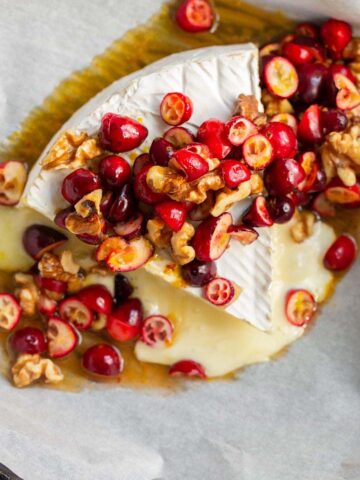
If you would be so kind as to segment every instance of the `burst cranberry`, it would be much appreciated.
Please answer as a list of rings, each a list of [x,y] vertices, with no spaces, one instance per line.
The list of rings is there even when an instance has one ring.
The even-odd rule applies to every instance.
[[[148,172],[153,165],[146,165],[140,172],[139,174],[135,176],[134,187],[134,191],[137,198],[142,202],[149,205],[153,205],[162,201],[166,199],[166,195],[159,193],[153,192],[147,183],[146,179]]]
[[[193,111],[193,107],[191,99],[187,96],[182,93],[174,92],[165,95],[161,103],[160,108],[160,113],[162,118],[166,123],[170,125],[177,126],[182,124],[189,120],[191,116]]]
[[[333,58],[340,59],[343,51],[350,41],[352,37],[352,29],[350,25],[346,22],[334,19],[330,19],[321,26],[320,34],[323,41],[325,45],[330,52]]]
[[[208,146],[213,156],[217,158],[222,159],[226,157],[230,153],[232,146],[227,137],[227,134],[225,124],[219,120],[215,119],[209,119],[201,124],[198,131],[198,140]]]
[[[264,177],[265,185],[269,193],[273,195],[285,195],[295,189],[305,178],[305,173],[303,169],[295,159],[286,159],[284,160],[276,160],[266,169]]]
[[[36,354],[40,354],[46,351],[47,347],[45,335],[40,329],[32,327],[24,327],[11,335],[9,344],[11,348],[14,352],[33,355]]]
[[[323,138],[323,132],[321,112],[319,106],[315,104],[309,107],[304,113],[299,124],[298,129],[298,138],[303,142],[308,144],[319,143]]]
[[[130,185],[131,184],[125,184],[116,196],[114,201],[109,211],[108,216],[109,221],[116,223],[128,220],[133,214],[135,210],[136,204],[134,197],[134,194]]]
[[[308,104],[316,102],[320,97],[322,93],[326,80],[328,71],[326,67],[319,63],[314,64],[309,64],[303,65],[298,69],[299,81],[298,91],[299,97],[302,101]]]
[[[105,344],[99,344],[91,347],[85,352],[82,358],[82,366],[88,371],[94,374],[105,376],[114,376],[119,374],[123,371],[124,361],[119,351],[113,346]]]
[[[215,13],[209,1],[210,0],[183,0],[176,14],[176,21],[180,28],[191,33],[195,33],[207,31],[211,29],[215,20]]]
[[[288,42],[283,45],[282,54],[287,58],[295,65],[300,65],[306,63],[312,62],[314,55],[311,49],[304,45],[299,45],[293,42]]]
[[[343,130],[347,127],[348,121],[347,117],[344,112],[338,109],[329,109],[331,110],[321,112],[321,120],[325,135],[331,132],[338,132]]]
[[[130,297],[130,296],[133,292],[133,288],[129,281],[126,277],[121,274],[116,274],[115,276],[114,287],[114,301],[116,305],[118,305],[122,303]]]
[[[185,148],[175,151],[170,161],[169,166],[175,169],[182,171],[185,175],[188,181],[192,181],[197,179],[201,177],[206,174],[209,170],[209,165],[207,161],[201,156],[196,153],[194,153]]]
[[[156,205],[155,210],[158,215],[171,230],[178,232],[181,228],[185,222],[187,213],[186,208],[182,203],[174,201],[169,200],[169,201],[162,202]]]
[[[107,330],[110,336],[119,341],[124,341],[124,342],[132,340],[138,336],[142,327],[143,315],[142,306],[140,300],[132,298],[127,300],[122,304],[114,309],[108,317],[107,320]]]
[[[324,259],[324,264],[327,269],[337,271],[345,270],[352,264],[355,259],[356,255],[356,244],[353,238],[348,235],[340,235],[335,241],[329,248],[326,253]]]
[[[244,214],[242,220],[244,224],[253,227],[268,227],[272,226],[274,222],[267,207],[266,200],[264,196],[260,195],[260,196],[256,197],[252,204]]]
[[[151,161],[156,164],[163,166],[167,166],[171,157],[175,151],[174,146],[168,141],[161,137],[159,137],[154,139],[151,145],[149,153]]]
[[[99,176],[89,170],[85,169],[78,169],[73,172],[66,177],[63,182],[61,191],[64,198],[66,200],[73,205],[74,205],[82,198],[89,193],[100,188],[101,188],[101,182]]]
[[[267,199],[267,207],[269,211],[270,215],[274,222],[278,224],[282,224],[288,222],[292,217],[295,211],[295,207],[294,203],[291,198],[282,195],[280,196],[269,196]]]
[[[127,161],[123,158],[119,156],[114,155],[110,155],[102,159],[99,165],[99,173],[104,182],[111,188],[116,188],[120,187],[126,183],[130,179],[131,175],[131,170],[130,166]]]
[[[202,287],[215,277],[217,273],[216,262],[207,262],[195,260],[181,267],[182,276],[187,283],[192,286],[197,287]]]
[[[220,169],[223,179],[227,188],[235,188],[242,183],[250,179],[251,174],[249,169],[246,165],[242,163],[237,160],[225,159],[220,165]]]
[[[109,314],[111,310],[113,301],[112,296],[108,289],[104,286],[100,284],[95,284],[84,288],[77,293],[76,296],[86,307],[97,313]]]
[[[124,117],[113,113],[108,113],[103,116],[100,133],[100,138],[104,147],[111,152],[118,153],[126,152],[134,149],[140,146],[146,138],[148,134],[147,128],[140,123],[128,117]]]
[[[273,148],[273,159],[279,159],[292,158],[296,154],[297,148],[297,140],[294,132],[292,128],[285,124],[280,122],[271,122],[266,125],[262,131],[263,135],[267,137],[271,144]]]

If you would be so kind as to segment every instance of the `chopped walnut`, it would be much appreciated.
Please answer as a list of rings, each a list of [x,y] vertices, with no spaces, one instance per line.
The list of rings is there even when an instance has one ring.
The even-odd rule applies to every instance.
[[[73,275],[77,275],[79,273],[81,266],[77,263],[76,263],[74,259],[71,251],[67,250],[64,250],[60,255],[60,262],[64,272],[69,273]]]
[[[251,194],[258,194],[263,192],[264,188],[264,182],[262,178],[259,174],[253,173],[251,176],[250,180],[251,190]]]
[[[358,37],[353,37],[352,39],[345,48],[343,52],[343,58],[349,60],[355,59],[359,59],[360,61],[360,38]]]
[[[15,289],[15,294],[18,299],[23,312],[26,315],[33,316],[36,312],[39,299],[39,291],[35,283],[32,275],[21,273],[17,273],[14,277],[16,283],[18,288]]]
[[[295,219],[295,223],[291,226],[290,231],[292,237],[295,242],[301,243],[311,236],[313,232],[315,221],[315,215],[310,212],[297,212]]]
[[[214,170],[219,167],[219,166],[221,162],[219,159],[215,158],[207,158],[206,160],[208,164],[209,168],[209,172],[213,171]]]
[[[96,274],[104,277],[109,275],[109,273],[108,269],[98,264],[91,266],[89,270],[87,271],[90,273]]]
[[[179,232],[173,233],[171,240],[172,252],[174,258],[177,263],[181,265],[184,265],[191,262],[195,257],[195,251],[192,246],[188,245],[195,233],[194,227],[189,223],[185,222]]]
[[[74,274],[65,270],[58,256],[52,253],[45,253],[42,257],[38,264],[38,266],[41,276],[48,278],[52,278],[58,280],[68,283],[68,289],[71,291],[77,290],[82,287],[83,277],[81,269],[79,269],[78,273]]]
[[[70,214],[66,217],[65,224],[66,228],[72,233],[78,235],[86,234],[96,236],[100,236],[103,230],[104,223],[100,208],[100,205],[102,197],[102,189],[98,189],[84,196],[75,206],[75,212]]]
[[[233,189],[224,188],[221,192],[216,195],[215,203],[210,213],[216,217],[220,215],[226,211],[237,202],[243,200],[248,197],[251,193],[251,182],[247,181],[240,184],[237,188]]]
[[[53,363],[53,360],[42,358],[38,354],[32,355],[28,354],[24,354],[19,356],[12,368],[13,380],[15,386],[21,388],[29,385],[44,376],[45,383],[55,384],[61,382],[64,377],[59,367]]]
[[[277,98],[273,96],[265,90],[263,90],[262,95],[262,102],[265,108],[265,113],[270,117],[276,114],[281,113],[293,113],[294,110],[290,102],[286,99]]]
[[[160,218],[154,218],[148,220],[147,225],[147,230],[148,232],[147,237],[156,247],[160,248],[164,248],[170,245],[170,243],[172,232],[165,224]]]
[[[101,155],[103,151],[98,144],[96,139],[89,138],[89,136],[83,132],[77,134],[70,129],[62,134],[50,150],[44,159],[42,165],[44,169],[49,170],[53,169],[70,168],[75,169],[86,166],[87,162]]]

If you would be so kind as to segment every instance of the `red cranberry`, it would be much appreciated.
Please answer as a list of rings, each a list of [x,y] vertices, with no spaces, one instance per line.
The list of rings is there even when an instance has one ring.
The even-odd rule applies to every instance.
[[[180,202],[170,200],[160,203],[155,206],[155,211],[168,227],[173,231],[177,232],[181,229],[184,224],[186,219],[187,213],[185,205]]]
[[[112,312],[107,319],[107,330],[110,336],[117,340],[126,342],[135,339],[140,334],[143,318],[142,304],[138,298],[130,298],[117,307]]]
[[[353,238],[347,235],[340,235],[335,241],[329,248],[326,253],[324,259],[324,264],[326,268],[331,270],[338,271],[345,270],[352,264],[355,259],[356,255],[356,244]]]
[[[223,179],[227,188],[235,188],[242,183],[250,179],[251,174],[249,168],[244,164],[237,160],[227,159],[222,161],[220,165],[220,169]]]
[[[104,193],[103,192],[102,198],[100,204],[100,208],[101,212],[105,218],[109,215],[109,211],[114,201],[114,194],[112,191],[108,191]]]
[[[288,222],[292,217],[295,211],[295,206],[293,201],[289,197],[281,195],[282,196],[269,196],[267,199],[267,205],[270,215],[274,221],[274,222],[278,224],[282,224]]]
[[[159,137],[154,139],[151,145],[149,153],[151,161],[157,165],[166,166],[168,165],[170,159],[175,151],[174,146],[168,141],[161,137]]]
[[[331,110],[321,112],[321,120],[325,135],[331,132],[338,132],[343,130],[347,127],[348,121],[347,117],[344,112],[338,109],[329,109]]]
[[[323,65],[319,63],[314,64],[309,64],[303,65],[298,68],[299,83],[298,90],[299,97],[304,103],[311,104],[317,101],[320,97],[322,93],[325,83],[327,76],[327,68]]]
[[[146,138],[148,134],[147,128],[140,123],[128,117],[125,117],[111,113],[108,113],[103,116],[100,133],[100,137],[102,144],[106,149],[115,153],[120,153],[132,150],[140,146]]]
[[[112,296],[108,289],[104,286],[100,284],[95,284],[84,288],[77,293],[76,296],[88,309],[97,313],[102,313],[107,314],[111,312],[112,306],[113,301]]]
[[[64,234],[46,225],[35,224],[28,227],[23,234],[23,246],[25,250],[30,256],[36,260],[38,260],[47,252],[52,251],[64,244],[68,239]]]
[[[118,305],[122,303],[130,297],[130,296],[133,292],[133,288],[129,281],[126,277],[121,274],[116,274],[115,276],[114,287],[114,302]]]
[[[167,199],[166,195],[159,193],[153,192],[147,184],[146,179],[148,172],[152,165],[146,165],[140,172],[139,174],[135,176],[134,187],[135,194],[138,199],[142,202],[149,205],[153,205]]]
[[[123,369],[124,362],[118,350],[113,346],[105,344],[99,344],[91,347],[85,352],[82,358],[82,364],[85,369],[94,374],[106,376],[114,376],[119,374]]]
[[[45,336],[43,332],[40,329],[32,327],[24,327],[11,335],[10,340],[10,346],[13,351],[18,353],[31,354],[41,354],[47,350],[47,346]]]
[[[308,22],[305,22],[298,24],[295,30],[298,35],[307,37],[315,39],[318,38],[319,32],[318,33],[318,28],[315,24]]]
[[[304,113],[299,124],[298,129],[298,137],[300,141],[304,143],[309,144],[319,143],[323,138],[323,132],[321,111],[318,105],[314,104],[307,109]]]
[[[82,198],[86,195],[95,190],[101,188],[101,182],[99,176],[89,170],[81,168],[75,171],[70,174],[64,179],[61,192],[65,200],[74,205]]]
[[[180,28],[187,32],[196,33],[210,30],[215,20],[215,14],[212,6],[209,0],[184,0],[178,9],[176,15],[176,22]]]
[[[269,140],[273,148],[273,159],[280,159],[293,158],[297,151],[297,140],[294,132],[292,128],[284,123],[278,122],[269,122],[263,129],[261,133]]]
[[[300,65],[306,63],[312,62],[314,55],[311,49],[304,45],[299,45],[293,42],[288,42],[283,45],[283,55],[291,61],[295,65]]]
[[[195,260],[181,267],[182,276],[187,283],[192,286],[198,287],[202,287],[215,277],[217,273],[217,270],[215,262],[207,262]]]
[[[226,157],[230,153],[232,146],[227,137],[225,124],[219,120],[215,119],[209,119],[201,124],[198,131],[198,138],[199,142],[206,144],[209,148],[213,156],[217,158],[222,159]]]
[[[130,166],[127,161],[123,158],[119,156],[113,155],[109,155],[101,160],[99,167],[99,174],[105,183],[111,188],[116,188],[120,187],[126,183],[130,179],[131,175],[131,170]]]
[[[133,173],[135,176],[139,174],[142,169],[146,166],[150,165],[150,167],[153,163],[150,158],[150,156],[148,153],[144,153],[142,154],[141,154],[135,159],[133,167]]]
[[[91,235],[87,234],[80,234],[82,235],[77,235],[77,238],[83,242],[90,245],[99,245],[101,242],[101,238],[98,236]]]
[[[295,206],[306,206],[311,202],[312,198],[311,194],[307,192],[293,191],[286,195],[291,199]]]
[[[66,219],[69,214],[74,212],[74,208],[72,207],[68,207],[62,210],[57,213],[54,219],[54,223],[59,227],[65,229],[66,229],[66,227],[65,223]]]
[[[285,195],[295,189],[306,177],[305,173],[303,169],[295,159],[286,159],[284,160],[276,160],[265,170],[264,179],[265,185],[269,193],[273,195]]]
[[[132,188],[129,184],[125,184],[116,196],[114,201],[109,211],[108,220],[114,223],[125,221],[129,219],[134,213],[136,205]]]
[[[308,36],[297,36],[292,40],[294,44],[305,46],[311,51],[314,57],[314,60],[321,63],[325,62],[326,58],[325,51],[324,47],[315,39]]]
[[[350,41],[352,37],[352,29],[350,25],[346,22],[334,19],[330,19],[321,26],[320,34],[323,41],[325,45],[328,49],[334,59],[338,59],[342,57],[341,56],[343,51]]]

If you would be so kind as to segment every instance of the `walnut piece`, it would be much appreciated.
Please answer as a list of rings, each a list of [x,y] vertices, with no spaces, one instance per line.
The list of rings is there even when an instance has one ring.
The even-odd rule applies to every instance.
[[[154,218],[148,220],[147,225],[147,230],[148,232],[147,237],[156,247],[160,248],[164,248],[170,245],[171,238],[172,232],[165,224],[160,218]]]
[[[21,273],[17,273],[14,277],[16,284],[18,288],[15,289],[15,294],[19,301],[21,307],[24,314],[30,316],[34,315],[36,312],[39,299],[39,291],[35,283],[32,275]]]
[[[178,264],[183,265],[191,262],[195,257],[195,251],[192,246],[188,245],[195,233],[195,229],[189,222],[185,222],[181,229],[177,232],[173,234],[171,239],[172,253],[175,260]]]
[[[59,257],[52,253],[46,252],[42,257],[38,264],[38,266],[41,276],[48,278],[52,278],[58,280],[68,283],[68,289],[71,291],[77,290],[81,288],[83,280],[83,277],[80,270],[75,274],[65,271]]]
[[[62,381],[64,377],[60,368],[49,359],[41,358],[39,354],[32,355],[28,354],[24,354],[19,356],[12,368],[13,381],[15,386],[21,388],[29,385],[44,376],[45,383],[56,384]]]
[[[80,269],[80,265],[76,263],[70,250],[64,250],[60,255],[60,263],[64,271],[64,272],[69,273],[73,275],[77,275],[79,273]]]
[[[355,59],[356,60],[360,60],[360,37],[353,37],[352,39],[345,48],[343,52],[343,58],[349,60]]]
[[[265,113],[270,117],[276,114],[281,113],[293,113],[294,111],[292,106],[290,102],[286,99],[277,98],[273,96],[265,90],[263,90],[262,95],[262,102],[265,108]]]
[[[70,130],[63,133],[52,147],[44,159],[42,163],[43,168],[46,170],[69,168],[75,169],[86,166],[87,162],[99,156],[104,153],[98,144],[96,139],[90,138],[86,133],[82,132],[78,134]]]
[[[75,206],[75,212],[70,214],[66,217],[65,224],[66,228],[72,233],[78,235],[86,234],[94,236],[100,236],[103,230],[104,223],[100,208],[100,205],[102,197],[102,189],[98,189],[84,196]]]
[[[251,194],[258,194],[263,192],[264,188],[264,182],[262,178],[259,174],[253,173],[250,178],[251,192]]]
[[[301,243],[311,236],[313,232],[315,221],[315,215],[310,212],[297,212],[295,219],[295,223],[291,226],[290,231],[292,237],[295,242]]]
[[[250,180],[240,184],[237,188],[233,189],[224,188],[221,192],[216,195],[215,204],[210,212],[213,216],[217,217],[229,209],[233,205],[237,202],[243,200],[248,197],[251,193],[251,184]]]

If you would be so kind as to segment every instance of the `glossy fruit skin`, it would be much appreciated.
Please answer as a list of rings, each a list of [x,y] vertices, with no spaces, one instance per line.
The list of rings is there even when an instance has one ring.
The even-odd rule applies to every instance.
[[[145,126],[135,120],[128,117],[124,117],[113,113],[108,113],[103,116],[100,132],[100,139],[103,147],[112,152],[117,153],[127,152],[139,147],[147,137],[148,131]]]
[[[304,113],[303,117],[300,121],[298,128],[298,137],[300,141],[306,144],[314,144],[318,143],[323,140],[323,135],[322,118],[320,109],[318,105],[314,104],[307,109]]]
[[[115,276],[114,287],[114,301],[116,305],[118,305],[122,303],[126,300],[132,295],[133,291],[134,290],[129,281],[126,277],[121,274],[116,274]]]
[[[113,226],[115,233],[125,239],[129,240],[135,238],[143,233],[144,221],[144,217],[141,212],[137,212],[135,215],[125,222],[121,222],[117,223]]]
[[[355,241],[351,236],[347,235],[340,235],[329,248],[326,253],[324,257],[324,265],[327,269],[335,271],[341,271],[347,269],[353,262],[355,260],[357,249]]]
[[[220,167],[221,174],[227,188],[235,188],[242,183],[250,179],[251,173],[248,167],[244,164],[239,162],[238,160],[226,159],[221,162]]]
[[[189,120],[192,114],[193,110],[193,106],[192,102],[190,98],[184,94],[179,92],[173,92],[165,95],[160,105],[160,113],[162,118],[164,122],[170,125],[175,126],[181,125]],[[172,109],[173,115],[169,112],[169,108]]]
[[[227,137],[226,132],[225,124],[219,120],[215,119],[209,119],[201,124],[198,131],[198,141],[208,146],[212,154],[215,158],[222,159],[226,157],[230,153],[232,146]]]
[[[51,278],[39,276],[37,276],[35,280],[40,289],[61,294],[66,292],[67,290],[67,282]]]
[[[282,51],[283,55],[295,65],[300,65],[311,62],[313,60],[314,56],[311,50],[307,46],[303,45],[299,45],[294,42],[288,42],[283,45]]]
[[[333,58],[336,59],[340,59],[343,51],[350,41],[352,37],[352,29],[350,25],[346,22],[334,19],[329,19],[321,26],[320,33],[322,39],[325,45],[329,50]]]
[[[107,344],[98,344],[89,348],[84,354],[82,358],[82,366],[88,371],[96,375],[109,376],[115,376],[120,374],[123,370],[124,362],[118,350],[112,346]]]
[[[171,167],[182,171],[185,175],[188,181],[192,181],[197,179],[201,177],[206,174],[209,170],[209,164],[203,157],[184,148],[175,152],[172,157],[169,164]]]
[[[109,210],[107,218],[110,222],[114,223],[121,222],[128,220],[134,213],[136,208],[136,203],[131,185],[126,183],[117,194]]]
[[[112,295],[106,287],[100,284],[94,284],[84,288],[76,293],[76,297],[93,312],[107,314],[111,312],[113,301]]]
[[[198,260],[208,262],[217,260],[225,252],[230,240],[230,236],[227,231],[232,222],[232,218],[230,213],[226,212],[217,217],[210,217],[203,221],[197,228],[192,243],[196,253],[196,257]]]
[[[252,227],[268,227],[272,226],[274,222],[271,216],[267,207],[266,200],[264,196],[260,195],[254,199],[252,204],[244,214],[242,220],[245,225]]]
[[[136,196],[138,200],[148,205],[154,205],[158,203],[167,199],[167,196],[161,193],[157,193],[152,191],[150,187],[147,185],[146,178],[149,171],[152,165],[145,165],[138,175],[135,176],[134,187],[135,196]]]
[[[47,345],[45,335],[40,329],[32,327],[25,327],[18,330],[11,335],[9,342],[10,348],[15,352],[23,354],[31,354],[31,355],[44,353],[47,349]]]
[[[332,132],[337,132],[345,130],[348,124],[348,119],[344,112],[338,109],[330,109],[327,111],[321,111],[321,121],[325,134]]]
[[[207,31],[211,29],[215,20],[215,14],[208,0],[183,0],[176,14],[176,21],[179,27],[183,30],[190,33],[197,33]]]
[[[109,188],[118,188],[122,186],[130,180],[131,174],[131,168],[127,161],[122,157],[114,155],[110,155],[101,159],[99,166],[99,175]]]
[[[65,200],[74,205],[86,195],[95,190],[101,188],[101,182],[100,177],[91,171],[86,169],[81,168],[76,170],[67,176],[64,180],[62,186],[61,193]]]
[[[161,202],[155,206],[155,211],[159,216],[172,231],[178,232],[182,227],[185,222],[187,214],[186,207],[182,203],[170,200],[169,201]]]
[[[139,299],[135,298],[132,298],[127,300],[113,310],[107,318],[107,330],[110,336],[116,340],[125,342],[130,341],[138,337],[140,333],[143,320],[143,314],[142,305]]]
[[[204,379],[206,378],[206,374],[203,366],[197,362],[190,360],[181,360],[172,365],[169,369],[169,375],[174,376],[197,377]]]
[[[264,179],[265,185],[269,193],[273,195],[286,195],[296,188],[305,178],[305,173],[303,169],[295,159],[286,159],[284,160],[276,160],[265,170]]]
[[[328,72],[327,68],[323,65],[319,63],[314,64],[305,64],[298,68],[299,81],[298,90],[299,97],[304,103],[309,104],[315,103],[319,99],[322,94],[326,80]]]
[[[269,140],[273,148],[273,159],[280,159],[293,158],[297,151],[297,140],[294,132],[292,128],[285,124],[280,122],[270,122],[263,128],[261,133]]]
[[[206,262],[197,260],[193,260],[193,261],[181,267],[181,273],[184,280],[191,286],[197,287],[201,287],[205,285],[215,277],[217,273],[217,268],[215,262]]]
[[[163,166],[167,166],[171,157],[174,154],[175,150],[174,146],[168,141],[161,137],[159,137],[154,139],[150,147],[149,153],[151,162],[155,164]]]
[[[267,197],[267,205],[270,215],[274,222],[274,223],[281,224],[288,222],[292,218],[295,211],[295,206],[293,201],[287,196],[282,195],[280,196],[271,196]]]
[[[25,250],[30,256],[36,260],[39,260],[44,253],[54,250],[63,244],[68,240],[64,234],[48,226],[39,224],[35,224],[28,227],[23,234],[23,245]]]

